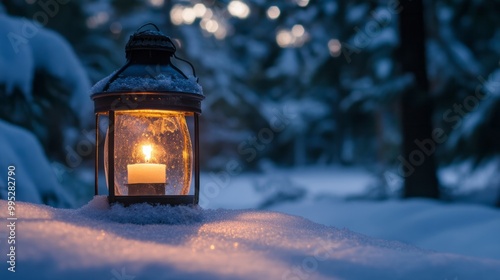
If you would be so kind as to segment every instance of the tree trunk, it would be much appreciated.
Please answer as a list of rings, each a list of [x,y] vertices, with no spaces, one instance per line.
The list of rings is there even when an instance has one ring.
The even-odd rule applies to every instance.
[[[426,64],[424,11],[422,0],[402,0],[401,4],[402,10],[399,17],[400,47],[400,60],[403,73],[411,73],[415,79],[415,83],[413,87],[404,92],[401,101],[402,113],[403,157],[399,157],[404,175],[404,197],[418,197],[439,198],[439,186],[436,171],[435,155],[436,143],[432,138],[432,121],[433,107],[428,93],[429,85],[427,77]]]

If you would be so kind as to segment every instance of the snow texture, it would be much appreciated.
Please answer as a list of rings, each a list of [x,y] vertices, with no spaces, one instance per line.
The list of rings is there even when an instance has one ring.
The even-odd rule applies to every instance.
[[[500,244],[497,240],[500,229],[500,211],[486,206],[457,203],[451,204],[426,200],[406,200],[364,201],[359,199],[366,198],[367,188],[377,183],[377,178],[368,171],[358,167],[332,166],[318,166],[287,169],[271,169],[265,174],[243,174],[239,176],[227,177],[222,172],[218,173],[202,174],[200,202],[201,207],[214,209],[221,208],[242,209],[259,207],[270,201],[276,201],[265,210],[273,210],[300,216],[325,225],[347,228],[374,237],[407,242],[422,248],[476,257],[500,259]],[[472,172],[473,161],[468,161],[464,164],[440,170],[440,180],[449,190],[453,190],[457,195],[471,197],[470,193],[475,193],[474,199],[492,204],[497,196],[494,190],[498,183],[498,159],[490,162]],[[402,185],[402,178],[395,173],[387,172],[385,178],[391,189],[398,190]],[[280,195],[285,191],[289,192],[298,187],[307,193],[298,199],[280,200]],[[219,185],[219,194],[214,196],[213,189],[207,186]]]
[[[400,241],[410,243],[422,248],[470,256],[500,260],[500,244],[497,240],[500,229],[500,211],[495,209],[479,205],[463,204],[446,204],[434,201],[420,199],[378,202],[370,201],[353,201],[347,202],[339,200],[335,201],[324,199],[304,201],[297,203],[286,203],[270,208],[273,210],[301,216],[322,224],[343,227],[374,237]],[[438,277],[433,279],[442,279]]]
[[[188,76],[188,79],[182,78],[174,79],[170,76],[166,76],[165,74],[159,74],[154,77],[119,77],[110,84],[106,92],[113,92],[130,91],[134,92],[143,91],[160,91],[181,92],[194,93],[202,95],[203,93],[202,87],[197,82],[197,78],[193,76]],[[98,82],[92,87],[91,92],[93,94],[102,92],[105,86],[116,71]]]
[[[2,279],[143,279],[466,279],[496,279],[500,271],[500,261],[426,251],[403,243],[372,238],[355,233],[349,230],[319,225],[303,218],[272,212],[249,210],[199,210],[203,219],[199,221],[190,219],[185,211],[167,211],[165,215],[177,215],[176,220],[189,220],[190,224],[152,224],[138,225],[134,223],[114,222],[88,214],[92,212],[114,211],[122,217],[135,215],[138,209],[124,208],[108,208],[105,197],[97,197],[81,210],[64,210],[21,202],[17,206],[16,274],[8,272],[5,266],[0,272]],[[1,236],[7,237],[7,227],[0,227]],[[7,203],[3,199],[0,203],[0,209],[6,209]],[[7,219],[7,211],[0,211],[0,218]],[[1,242],[1,251],[6,252],[6,242]],[[144,221],[151,221],[148,216],[143,214]],[[114,214],[102,214],[109,217]]]
[[[103,92],[105,86],[109,81],[115,74],[118,70],[115,70],[109,75],[99,81],[94,85],[92,87],[90,91],[91,95],[92,94]]]
[[[155,206],[148,204],[137,204],[127,207],[117,204],[109,206],[105,198],[99,197],[98,199],[94,199],[87,205],[78,210],[79,213],[94,219],[111,222],[141,224],[190,224],[200,222],[202,221],[202,210],[197,207],[180,206],[176,207],[159,205]]]

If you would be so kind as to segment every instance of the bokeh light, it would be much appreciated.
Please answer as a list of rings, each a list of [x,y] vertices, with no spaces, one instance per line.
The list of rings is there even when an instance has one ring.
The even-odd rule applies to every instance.
[[[305,7],[309,4],[309,0],[296,0],[297,5],[299,5],[301,7]]]
[[[277,19],[280,15],[281,11],[280,10],[277,6],[272,6],[268,8],[266,14],[267,12],[267,17],[270,19]]]
[[[247,18],[250,13],[250,9],[247,4],[241,1],[237,0],[234,0],[230,2],[228,6],[228,10],[231,15],[242,19]]]
[[[338,57],[341,53],[341,49],[342,47],[340,41],[337,39],[330,39],[328,42],[328,48],[331,56],[336,57]]]
[[[97,28],[98,27],[104,24],[109,21],[109,16],[108,12],[102,11],[94,15],[88,18],[87,17],[86,23],[87,27],[91,29]]]
[[[122,30],[122,26],[120,22],[113,22],[110,26],[110,31],[114,34],[120,34]]]
[[[291,31],[294,37],[300,37],[304,35],[305,31],[304,27],[302,25],[298,24],[294,25]]]
[[[193,8],[187,7],[183,9],[182,14],[182,18],[184,23],[187,24],[191,24],[195,21],[196,17],[196,14]]]
[[[283,29],[278,32],[276,36],[276,41],[280,47],[284,48],[289,47],[300,47],[308,40],[309,36],[304,27],[300,24],[295,24],[290,30],[286,29]]]
[[[149,0],[150,5],[151,5],[155,7],[162,7],[164,4],[164,0]]]
[[[182,15],[183,11],[183,7],[184,6],[176,4],[178,5],[174,5],[170,12],[170,16],[171,22],[175,25],[180,25],[183,23],[183,19]]]
[[[198,3],[193,6],[193,9],[196,17],[200,18],[204,16],[207,11],[207,9],[205,5],[201,3]]]

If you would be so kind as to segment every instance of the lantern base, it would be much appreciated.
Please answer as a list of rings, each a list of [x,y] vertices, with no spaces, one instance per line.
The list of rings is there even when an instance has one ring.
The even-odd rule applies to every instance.
[[[165,195],[166,188],[166,184],[164,183],[142,183],[140,184],[125,184],[128,188],[128,195],[131,196],[140,196],[159,195]]]
[[[180,205],[184,205],[188,206],[189,205],[193,206],[198,204],[198,198],[194,195],[163,195],[159,196],[155,195],[153,196],[108,196],[108,200],[110,204],[118,203],[124,206],[128,206],[139,203],[147,203],[153,205],[169,205],[173,206]]]

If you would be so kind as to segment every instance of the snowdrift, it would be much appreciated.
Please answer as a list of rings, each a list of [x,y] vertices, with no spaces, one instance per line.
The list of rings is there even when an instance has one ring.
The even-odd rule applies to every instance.
[[[274,212],[249,210],[204,210],[200,208],[135,206],[127,209],[119,206],[109,207],[104,197],[96,197],[87,205],[77,210],[61,209],[21,202],[17,203],[16,240],[16,273],[8,272],[4,264],[0,274],[1,279],[188,279],[497,279],[500,274],[500,261],[427,251],[403,243],[372,238],[348,230],[321,225],[299,217]],[[1,226],[0,235],[6,240],[9,227]],[[6,259],[6,242],[1,241],[2,259]],[[0,200],[0,209],[7,209],[7,201]],[[7,220],[7,210],[0,212],[1,219]]]

